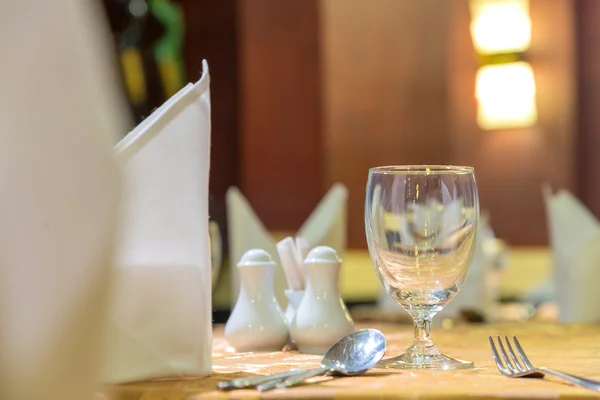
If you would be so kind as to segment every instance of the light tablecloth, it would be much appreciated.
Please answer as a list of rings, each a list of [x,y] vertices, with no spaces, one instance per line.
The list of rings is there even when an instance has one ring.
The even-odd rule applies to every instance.
[[[213,375],[209,378],[165,381],[144,382],[107,387],[101,398],[115,400],[194,400],[210,398],[227,399],[280,399],[284,398],[307,399],[483,399],[518,398],[579,399],[600,397],[600,393],[573,387],[552,379],[511,379],[500,375],[491,356],[487,335],[517,335],[533,364],[541,365],[600,380],[600,325],[563,325],[530,322],[492,325],[463,325],[449,329],[433,329],[432,336],[434,341],[445,354],[455,357],[475,361],[475,369],[454,371],[416,371],[375,369],[362,376],[338,378],[326,377],[314,378],[304,385],[289,389],[283,389],[260,393],[254,390],[223,392],[217,390],[216,386],[219,381],[245,376],[271,374],[294,368],[309,368],[317,366],[320,357],[289,352],[235,354],[227,345],[222,333],[222,327],[215,327],[213,354]],[[398,355],[412,341],[412,330],[409,325],[369,325],[384,331],[388,340],[387,357]]]

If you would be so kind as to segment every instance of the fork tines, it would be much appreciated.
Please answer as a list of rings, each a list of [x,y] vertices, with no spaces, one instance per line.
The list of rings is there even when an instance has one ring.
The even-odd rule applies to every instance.
[[[497,346],[490,335],[489,340],[491,346],[493,357],[499,370],[502,374],[511,378],[542,378],[548,374],[574,385],[597,391],[600,391],[600,381],[589,379],[544,367],[534,367],[530,362],[515,335],[512,339],[516,353],[510,340],[505,335],[503,344],[501,337],[497,336]],[[504,343],[506,344],[507,352],[505,348]]]
[[[492,349],[493,357],[500,372],[508,376],[521,373],[526,372],[534,368],[526,356],[520,344],[515,336],[512,337],[514,345],[521,360],[520,362],[507,336],[504,337],[508,353],[505,348],[500,336],[496,336],[500,355],[499,353],[493,339],[489,335],[489,341]]]

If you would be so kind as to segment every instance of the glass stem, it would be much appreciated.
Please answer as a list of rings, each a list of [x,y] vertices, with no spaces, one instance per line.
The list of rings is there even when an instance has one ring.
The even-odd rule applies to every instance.
[[[414,320],[414,346],[434,347],[433,343],[430,337],[430,333],[431,319],[419,318]]]

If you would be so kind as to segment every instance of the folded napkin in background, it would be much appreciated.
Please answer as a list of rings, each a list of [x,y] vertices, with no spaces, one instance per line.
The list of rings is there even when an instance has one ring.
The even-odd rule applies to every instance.
[[[496,238],[487,214],[481,213],[474,252],[465,282],[456,296],[438,313],[437,322],[445,318],[458,318],[461,312],[472,311],[476,313],[487,321],[492,321],[497,317],[496,306],[499,299],[499,282],[495,282],[492,275],[493,271],[505,268],[508,257],[508,248],[500,243]]]
[[[203,61],[203,75],[196,84],[189,84],[165,103],[120,142],[115,148],[118,160],[122,163],[124,184],[116,268],[110,307],[104,378],[106,382],[123,382],[146,379],[209,375],[211,371],[212,322],[211,299],[211,266],[208,221],[208,197],[210,126],[209,66]]]
[[[550,187],[545,186],[543,190],[545,200],[550,242],[553,254],[554,268],[554,275],[538,293],[548,293],[548,297],[556,299],[559,309],[559,321],[567,323],[590,322],[600,322],[600,291],[597,286],[600,281],[600,224],[593,214],[574,196],[566,190],[560,190],[554,195]]]
[[[231,296],[232,306],[237,299],[240,284],[236,266],[243,253],[252,248],[258,248],[263,249],[270,253],[274,260],[281,266],[276,246],[276,241],[269,233],[253,210],[248,201],[237,187],[231,187],[228,191],[226,196],[228,220],[229,248],[232,291]],[[346,248],[347,198],[347,189],[342,183],[335,183],[299,230],[295,236],[305,238],[310,248],[321,245],[333,247],[342,258]],[[287,302],[284,293],[287,285],[283,268],[277,268],[275,275],[275,292],[279,303],[284,309]]]
[[[3,53],[0,69],[0,212],[0,384],[0,400],[91,400],[98,387],[101,334],[104,328],[108,289],[116,228],[120,183],[116,164],[110,150],[120,132],[127,132],[126,104],[119,95],[115,71],[111,69],[111,48],[109,31],[102,24],[102,11],[91,2],[77,2],[34,0],[26,2],[5,2],[0,5],[0,43]]]

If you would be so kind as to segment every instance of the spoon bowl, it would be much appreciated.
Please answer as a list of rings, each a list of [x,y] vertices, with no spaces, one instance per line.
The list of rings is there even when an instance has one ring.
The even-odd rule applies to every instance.
[[[359,375],[374,367],[383,358],[386,348],[386,340],[384,335],[380,331],[373,329],[363,329],[351,333],[345,336],[332,345],[322,358],[320,367],[301,372],[286,378],[272,381],[258,385],[257,388],[260,391],[289,387],[299,383],[309,378],[325,374],[348,376]]]

